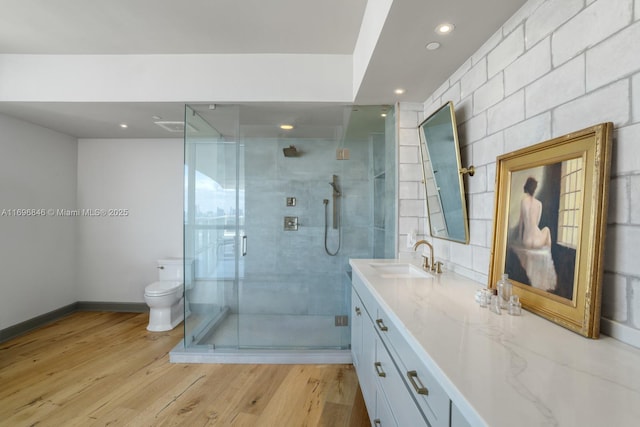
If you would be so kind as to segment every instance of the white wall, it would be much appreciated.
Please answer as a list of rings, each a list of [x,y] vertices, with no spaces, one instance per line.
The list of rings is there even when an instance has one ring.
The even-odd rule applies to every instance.
[[[74,209],[76,204],[76,175],[77,141],[71,137],[0,114],[0,330],[75,302],[76,286],[75,275],[76,257],[75,234],[75,218],[51,215],[26,217],[22,216],[13,216],[5,210],[18,209]]]
[[[104,216],[96,217],[82,216],[78,218],[78,294],[76,300],[83,301],[116,302],[143,302],[144,287],[157,279],[156,260],[160,258],[182,256],[183,156],[182,139],[79,139],[78,144],[78,207],[88,209],[128,209],[128,216]]]
[[[455,103],[464,163],[476,165],[477,175],[468,180],[471,243],[467,246],[436,240],[436,254],[463,272],[486,284],[490,258],[496,156],[602,122],[612,121],[615,126],[603,289],[603,328],[640,343],[640,265],[636,256],[640,232],[640,64],[640,1],[629,0],[551,0],[530,0],[421,105],[407,104],[401,106],[401,150],[417,150],[418,138],[415,126],[425,116],[449,99]],[[401,184],[399,247],[406,252],[405,236],[413,227],[425,231],[425,223],[417,161],[404,156],[405,164],[400,164]]]

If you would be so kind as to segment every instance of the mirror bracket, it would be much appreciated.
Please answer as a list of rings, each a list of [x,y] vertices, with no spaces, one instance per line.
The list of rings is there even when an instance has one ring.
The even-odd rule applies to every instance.
[[[463,168],[459,169],[459,173],[464,176],[466,174],[467,174],[472,177],[475,173],[475,167],[472,165],[467,168]]]

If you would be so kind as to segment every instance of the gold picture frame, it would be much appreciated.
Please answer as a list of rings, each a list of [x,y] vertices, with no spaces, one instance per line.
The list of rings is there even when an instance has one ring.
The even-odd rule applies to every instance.
[[[613,127],[612,123],[603,123],[592,127],[499,156],[496,162],[496,185],[492,248],[489,275],[489,287],[494,288],[503,273],[509,274],[513,295],[518,295],[524,308],[586,337],[597,338],[599,334],[602,277]]]

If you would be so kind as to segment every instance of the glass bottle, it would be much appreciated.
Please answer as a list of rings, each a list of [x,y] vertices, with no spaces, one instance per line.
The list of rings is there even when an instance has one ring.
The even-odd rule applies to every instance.
[[[512,295],[510,298],[508,312],[511,315],[517,315],[515,316],[521,315],[521,302],[520,304],[518,295]]]
[[[498,295],[500,299],[500,304],[501,308],[506,309],[508,308],[511,295],[512,295],[512,285],[508,278],[508,274],[503,274],[501,278],[497,284]]]

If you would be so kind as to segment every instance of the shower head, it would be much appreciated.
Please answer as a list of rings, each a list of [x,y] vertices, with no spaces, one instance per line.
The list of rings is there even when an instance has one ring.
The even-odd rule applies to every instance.
[[[294,145],[292,145],[286,148],[283,148],[283,152],[285,157],[297,157],[299,153]]]

